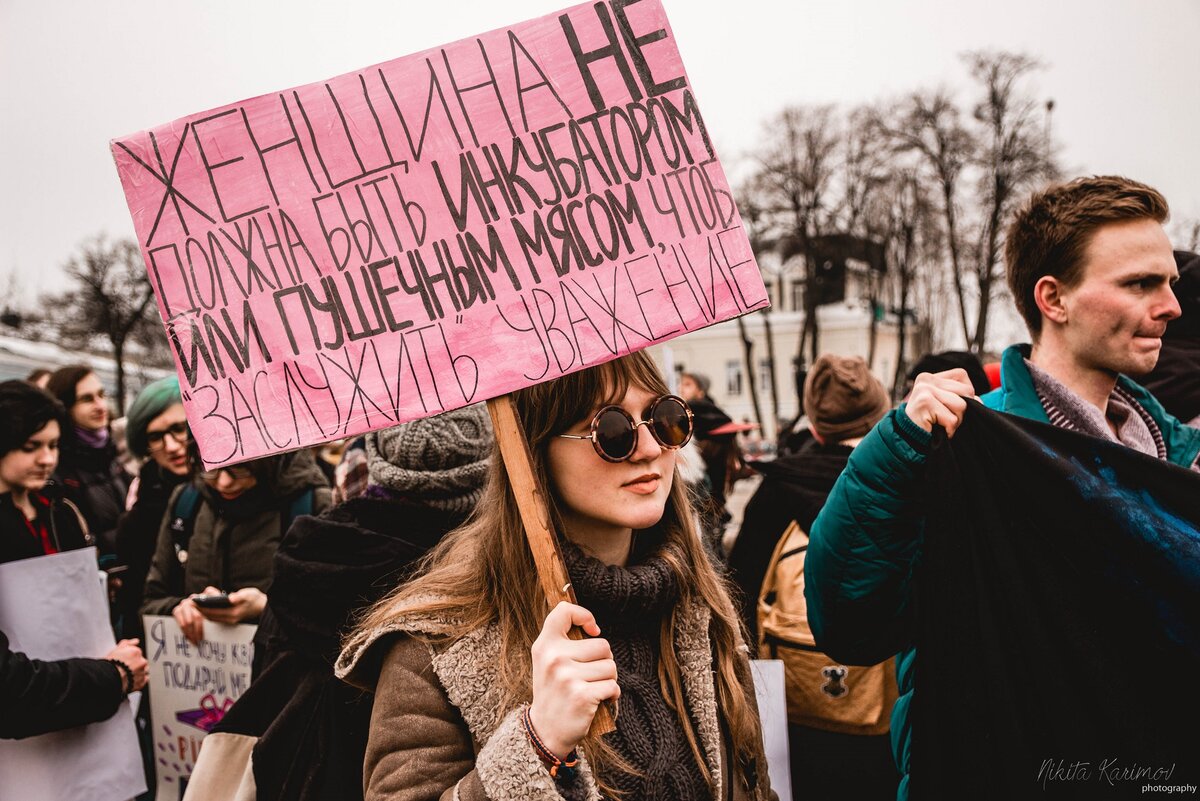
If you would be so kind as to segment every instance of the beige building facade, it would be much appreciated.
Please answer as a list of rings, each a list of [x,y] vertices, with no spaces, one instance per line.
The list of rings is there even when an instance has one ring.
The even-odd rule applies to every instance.
[[[800,413],[795,385],[803,311],[759,311],[743,318],[746,333],[752,344],[752,365],[746,365],[745,351],[736,320],[730,320],[653,347],[651,351],[674,388],[682,371],[705,374],[711,381],[710,397],[735,420],[756,422],[749,382],[755,382],[765,438],[775,439],[779,420],[790,421]],[[857,299],[818,308],[818,352],[866,358],[872,354],[872,309]],[[899,350],[899,316],[888,313],[875,322],[872,371],[890,392],[895,379]],[[907,325],[904,364],[909,364],[927,350],[927,326],[910,318]],[[768,315],[774,347],[775,363],[770,360],[764,316]],[[778,409],[772,405],[771,375],[778,392]]]

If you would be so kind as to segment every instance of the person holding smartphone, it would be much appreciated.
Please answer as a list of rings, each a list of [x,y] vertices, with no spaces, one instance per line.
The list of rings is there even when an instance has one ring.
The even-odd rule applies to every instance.
[[[318,514],[331,504],[331,490],[309,451],[300,451],[202,472],[175,490],[168,503],[147,577],[141,614],[174,616],[187,638],[195,644],[203,638],[205,620],[227,624],[258,621],[265,608],[272,577],[274,556],[293,511],[301,504],[305,514]]]

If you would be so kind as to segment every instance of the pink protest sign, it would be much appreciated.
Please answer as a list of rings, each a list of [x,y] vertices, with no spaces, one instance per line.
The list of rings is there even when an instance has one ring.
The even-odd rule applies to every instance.
[[[188,416],[207,467],[214,467],[385,427],[510,392],[769,305],[724,172],[717,159],[659,0],[614,0],[585,5],[320,82],[225,106],[112,141],[112,150],[180,375]]]

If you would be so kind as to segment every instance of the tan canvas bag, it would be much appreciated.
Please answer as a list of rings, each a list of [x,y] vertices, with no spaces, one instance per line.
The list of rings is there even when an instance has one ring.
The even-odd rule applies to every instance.
[[[788,718],[790,723],[847,734],[886,734],[890,727],[890,713],[897,697],[894,658],[870,667],[841,665],[817,649],[808,620],[804,589],[804,564],[809,537],[794,520],[780,539],[771,558],[758,601],[759,658],[782,660],[784,664]]]

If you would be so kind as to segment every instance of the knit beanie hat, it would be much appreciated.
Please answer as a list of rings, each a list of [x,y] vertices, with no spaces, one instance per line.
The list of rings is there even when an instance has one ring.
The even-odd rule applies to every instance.
[[[880,381],[872,375],[862,358],[827,354],[820,357],[809,370],[804,390],[804,410],[812,427],[823,440],[831,443],[863,436],[886,414],[890,407],[888,395]]]
[[[369,482],[404,495],[409,500],[429,507],[465,514],[471,512],[481,496],[492,450],[493,438],[490,417],[481,403],[370,433],[366,438]]]
[[[146,432],[149,423],[171,406],[182,402],[178,376],[172,375],[152,382],[143,389],[127,412],[125,436],[130,452],[140,458],[144,458],[148,451]]]

